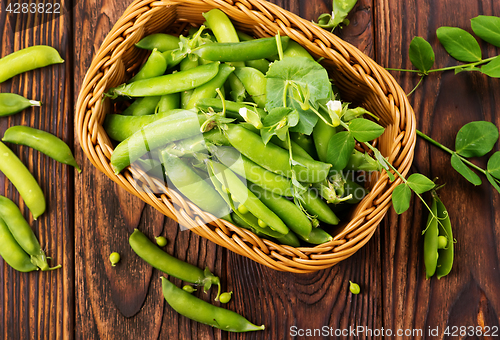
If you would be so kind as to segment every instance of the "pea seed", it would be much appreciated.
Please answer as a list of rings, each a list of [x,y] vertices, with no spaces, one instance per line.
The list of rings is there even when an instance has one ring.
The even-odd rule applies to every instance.
[[[113,267],[119,262],[121,258],[119,253],[115,252],[114,252],[110,254],[109,259]]]
[[[161,247],[163,247],[167,245],[167,240],[166,238],[162,236],[157,236],[159,237],[155,237],[157,245]]]
[[[244,205],[240,204],[237,209],[238,209],[239,212],[243,214],[245,214],[249,212],[249,211]]]
[[[182,289],[187,292],[190,293],[192,293],[197,290],[198,289],[196,289],[189,285],[184,285]]]
[[[350,286],[350,290],[352,294],[359,294],[360,292],[360,286],[357,284],[350,281],[349,280]]]
[[[447,240],[446,236],[439,236],[438,239],[438,249],[442,249],[446,248],[447,244],[448,244],[448,240]]]
[[[267,223],[260,219],[258,219],[258,225],[262,228],[266,228],[268,226]]]
[[[225,304],[226,303],[227,303],[231,300],[231,296],[233,292],[232,291],[230,292],[226,292],[221,294],[219,298],[219,300],[220,302]]]

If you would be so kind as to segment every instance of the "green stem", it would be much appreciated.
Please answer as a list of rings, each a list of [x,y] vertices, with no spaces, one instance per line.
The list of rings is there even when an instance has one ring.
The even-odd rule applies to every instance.
[[[421,83],[424,77],[425,76],[421,76],[419,81],[416,85],[407,95],[408,98],[418,87]]]
[[[496,57],[492,57],[475,62],[466,64],[447,67],[436,69],[432,69],[427,71],[417,70],[404,69],[392,68],[386,68],[386,70],[391,71],[409,72],[416,73],[421,73],[425,75],[429,73],[445,71],[458,69],[463,68],[472,67],[486,63],[492,60],[498,56],[494,56]]]
[[[450,149],[418,130],[416,130],[417,135],[424,139],[425,140],[438,147],[452,155],[454,154],[458,156],[462,161],[475,169],[486,175],[486,171],[478,166],[471,162],[467,159],[459,155],[454,151]]]

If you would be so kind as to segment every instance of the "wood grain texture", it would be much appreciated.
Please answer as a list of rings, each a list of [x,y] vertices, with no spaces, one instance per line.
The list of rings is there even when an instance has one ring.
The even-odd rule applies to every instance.
[[[456,240],[455,249],[455,263],[450,276],[440,280],[425,280],[425,272],[421,253],[423,245],[421,231],[425,227],[427,212],[420,202],[415,201],[409,212],[400,217],[390,214],[381,228],[383,245],[382,265],[386,270],[383,277],[383,290],[384,326],[388,328],[419,329],[427,331],[429,327],[441,329],[436,339],[445,338],[443,332],[447,326],[498,326],[500,321],[499,294],[500,279],[498,250],[500,229],[497,211],[499,196],[488,183],[475,188],[450,167],[450,156],[424,142],[418,141],[413,170],[426,174],[430,178],[439,177],[439,183],[447,183],[439,193],[450,214]],[[456,61],[448,56],[437,40],[435,32],[439,26],[457,26],[471,32],[470,19],[478,15],[500,15],[500,3],[488,0],[475,2],[461,1],[407,1],[403,7],[399,1],[377,1],[375,9],[376,35],[376,61],[382,66],[396,68],[412,68],[408,55],[408,47],[413,36],[421,36],[430,42],[436,54],[435,68],[457,65]],[[465,72],[455,75],[451,72],[439,72],[430,75],[409,99],[417,117],[417,128],[449,147],[453,147],[456,133],[465,124],[474,120],[487,120],[499,125],[498,103],[496,99],[500,93],[499,80],[489,78],[478,73]],[[393,72],[400,85],[409,93],[419,80],[415,75]],[[480,40],[485,57],[497,55],[498,50]],[[485,160],[478,160],[478,164],[485,168]]]
[[[365,327],[369,329],[418,330],[411,336],[393,336],[399,339],[448,339],[442,334],[446,326],[500,326],[500,272],[499,268],[500,230],[499,196],[487,183],[475,188],[452,170],[447,154],[419,140],[415,154],[414,170],[448,184],[439,193],[449,210],[457,242],[454,268],[447,278],[426,280],[422,256],[422,229],[428,216],[425,208],[417,199],[402,217],[390,212],[369,242],[354,255],[333,268],[304,275],[277,272],[231,252],[187,231],[180,231],[177,225],[138,199],[126,193],[91,165],[75,140],[74,146],[77,159],[85,171],[76,177],[73,171],[28,148],[11,146],[40,182],[49,203],[47,212],[37,222],[32,222],[29,212],[8,180],[0,173],[0,193],[14,199],[19,204],[46,250],[64,269],[48,273],[19,274],[0,261],[0,339],[304,339],[291,336],[291,327],[306,329]],[[71,12],[43,25],[17,33],[12,32],[8,15],[0,12],[0,52],[2,56],[23,47],[44,43],[58,48],[66,64],[26,73],[0,85],[0,92],[13,92],[44,101],[42,109],[31,109],[12,117],[0,119],[0,135],[11,125],[23,124],[49,131],[71,143],[74,139],[73,107],[86,71],[102,41],[131,0],[79,0]],[[410,68],[408,48],[412,38],[418,34],[428,40],[436,51],[436,67],[456,65],[438,43],[434,30],[443,25],[458,26],[470,31],[469,19],[479,14],[500,16],[500,3],[495,0],[407,0],[360,0],[349,17],[351,24],[336,33],[385,67]],[[165,303],[161,293],[160,274],[137,257],[128,246],[128,236],[137,227],[151,238],[160,234],[168,239],[167,252],[201,268],[208,267],[221,278],[224,290],[234,292],[232,301],[224,307],[242,314],[256,324],[266,324],[266,331],[246,334],[228,333],[191,321],[175,312]],[[499,104],[500,80],[488,78],[479,73],[448,73],[431,74],[410,98],[417,117],[418,128],[448,146],[453,147],[456,131],[471,120],[488,120],[500,126]],[[277,4],[309,20],[315,20],[321,13],[331,11],[331,0],[272,0]],[[414,74],[392,72],[405,91],[410,92],[419,80]],[[312,336],[307,339],[378,339],[383,337],[364,333],[359,336]],[[348,280],[360,283],[362,294],[355,296],[349,293]],[[117,250],[123,259],[112,268],[107,256]],[[500,51],[481,41],[484,55],[495,56]],[[194,293],[202,299],[213,302],[216,293],[212,289],[210,294]],[[428,327],[441,329],[438,336],[427,336]]]
[[[74,170],[56,162],[38,152],[26,147],[9,145],[33,174],[43,190],[47,203],[47,211],[34,222],[28,210],[11,183],[0,172],[0,194],[12,199],[18,204],[37,236],[42,247],[53,259],[51,264],[61,264],[64,268],[51,272],[34,272],[26,274],[16,272],[2,261],[0,263],[0,339],[67,339],[72,337],[74,318],[74,237],[73,229],[74,217]],[[73,133],[72,42],[71,19],[67,14],[33,27],[13,33],[11,24],[21,28],[26,27],[30,20],[38,20],[32,16],[22,16],[8,15],[4,12],[0,16],[0,55],[3,56],[23,48],[37,44],[46,44],[56,48],[66,63],[28,72],[13,78],[0,85],[0,91],[16,93],[32,99],[42,100],[43,104],[41,108],[28,109],[14,116],[0,118],[0,136],[9,127],[15,125],[24,125],[44,130],[54,134],[72,145]]]

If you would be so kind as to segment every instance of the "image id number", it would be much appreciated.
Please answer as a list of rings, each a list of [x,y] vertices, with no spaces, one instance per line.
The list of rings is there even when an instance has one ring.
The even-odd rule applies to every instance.
[[[498,336],[499,328],[496,326],[491,327],[487,326],[483,327],[479,326],[476,327],[472,326],[467,327],[465,326],[447,326],[444,332],[444,335],[453,337],[462,336]]]
[[[49,3],[31,3],[25,2],[27,3],[9,3],[5,11],[12,14],[25,14],[29,13],[33,14],[37,13],[42,14],[60,14],[60,10],[61,6],[60,3],[53,3],[55,4]]]

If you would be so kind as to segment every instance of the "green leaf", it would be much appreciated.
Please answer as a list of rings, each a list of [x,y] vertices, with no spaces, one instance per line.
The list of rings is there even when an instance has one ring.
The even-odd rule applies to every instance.
[[[394,173],[393,175],[389,170],[385,169],[384,169],[388,176],[390,180],[390,181],[394,181],[395,179]]]
[[[335,27],[342,23],[352,9],[355,5],[357,1],[358,0],[333,0],[332,5],[333,11],[332,9],[333,18],[332,16],[333,23],[333,27]]]
[[[491,185],[500,193],[500,186],[495,178],[494,179],[488,171],[486,174],[486,176]]]
[[[346,166],[353,151],[355,147],[355,141],[351,134],[346,131],[342,131],[332,136],[329,142],[327,150],[327,157],[326,159],[328,163],[332,164],[332,170],[343,170]]]
[[[310,105],[316,109],[318,108],[318,101],[331,97],[331,85],[328,74],[325,68],[318,63],[305,57],[289,57],[273,63],[266,74],[267,80],[267,85],[266,89],[267,96],[266,109],[270,112],[273,108],[280,107],[288,107],[295,108],[299,114],[300,118],[298,124],[290,130],[310,135],[319,117],[311,110],[303,110],[299,102],[293,99],[294,93],[294,85],[304,90],[309,91],[309,98]],[[286,104],[283,95],[286,90]]]
[[[355,139],[356,139],[360,142],[367,142],[372,140],[382,135],[385,129],[381,126],[369,120],[362,118],[358,118],[351,121],[349,125],[349,130]]]
[[[386,158],[382,155],[378,149],[376,149],[374,153],[374,155],[376,159],[381,166],[381,167],[387,171],[389,171],[389,166],[388,166]]]
[[[425,176],[421,174],[413,174],[408,177],[407,181],[407,185],[415,192],[419,194],[421,194],[430,190],[434,188],[435,187],[435,183],[431,180]]]
[[[474,121],[463,126],[457,134],[455,144],[456,152],[460,155],[467,158],[472,157],[479,157],[483,156],[492,150],[499,137],[498,128],[493,123],[484,121]]]
[[[498,47],[500,47],[500,18],[495,16],[489,16],[479,15],[478,17],[471,19],[471,26],[474,33],[478,36],[485,41]]]
[[[481,184],[482,182],[478,175],[471,170],[460,158],[456,153],[453,153],[451,157],[451,164],[453,168],[470,182],[476,186]]]
[[[354,119],[362,116],[365,114],[370,114],[370,112],[364,108],[360,107],[357,107],[353,109],[349,109],[345,110],[345,115],[344,113],[343,118],[344,122],[348,122]]]
[[[467,62],[471,62],[480,61],[482,58],[481,49],[476,39],[471,34],[464,30],[456,27],[448,27],[444,26],[437,29],[436,33],[440,42],[449,54],[454,58],[460,61]]]
[[[270,127],[278,123],[293,110],[292,108],[282,107],[278,107],[271,110],[270,110],[268,115],[264,117],[263,122],[264,127]]]
[[[474,66],[462,66],[464,67],[459,67],[455,68],[454,73],[457,74],[465,71],[468,72],[473,71],[477,71],[481,72],[481,68]]]
[[[492,155],[488,161],[487,166],[487,171],[494,177],[498,179],[500,179],[500,151],[497,151]]]
[[[434,51],[431,46],[426,40],[421,37],[414,37],[410,44],[409,51],[409,57],[411,62],[416,68],[424,73],[431,69],[434,63],[435,59]]]
[[[481,67],[480,70],[483,74],[485,74],[490,77],[495,78],[500,78],[500,56],[497,56],[489,62]]]
[[[397,214],[401,214],[409,209],[411,197],[411,191],[408,185],[402,183],[395,188],[392,194],[392,200],[393,206]]]

